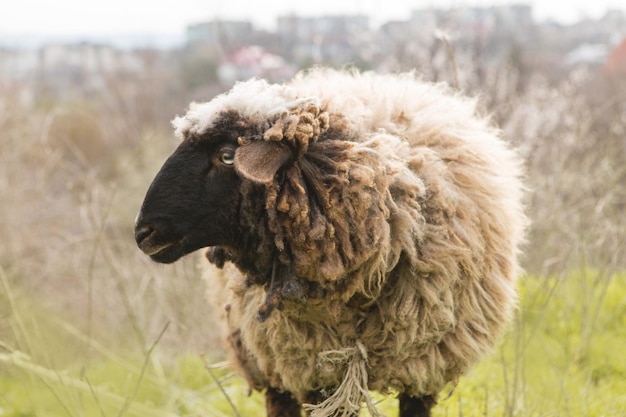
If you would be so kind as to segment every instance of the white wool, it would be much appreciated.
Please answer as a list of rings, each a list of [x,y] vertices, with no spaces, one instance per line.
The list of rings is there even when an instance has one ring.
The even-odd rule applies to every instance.
[[[298,98],[295,90],[289,87],[281,85],[268,84],[265,80],[254,80],[237,83],[229,92],[219,95],[210,101],[199,103],[195,102],[191,103],[189,109],[185,115],[176,117],[172,122],[177,137],[182,140],[187,134],[200,135],[211,129],[223,111],[236,110],[241,116],[253,118],[261,115],[265,118],[287,112],[292,108],[308,100],[317,100],[313,98]]]

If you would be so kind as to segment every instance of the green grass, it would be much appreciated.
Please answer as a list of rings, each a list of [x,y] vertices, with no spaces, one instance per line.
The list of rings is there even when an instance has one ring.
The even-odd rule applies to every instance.
[[[264,415],[262,396],[257,393],[250,396],[246,384],[223,363],[211,364],[221,359],[190,352],[172,353],[172,349],[162,349],[159,343],[167,325],[151,337],[148,346],[137,348],[122,340],[94,340],[77,329],[70,318],[38,306],[35,301],[11,288],[3,275],[0,296],[0,370],[0,416],[20,417],[33,416],[251,416]],[[434,416],[626,416],[626,274],[608,275],[592,271],[582,271],[560,278],[525,277],[521,286],[521,306],[513,327],[496,350],[464,377],[440,399]],[[390,416],[397,415],[395,399],[387,398],[379,404],[381,411]]]
[[[461,380],[454,395],[442,404],[438,415],[462,415],[569,416],[626,416],[626,358],[624,351],[626,344],[626,274],[607,276],[597,272],[584,271],[558,279],[527,277],[522,284],[522,304],[513,329],[505,338],[498,350],[474,368],[472,372]]]

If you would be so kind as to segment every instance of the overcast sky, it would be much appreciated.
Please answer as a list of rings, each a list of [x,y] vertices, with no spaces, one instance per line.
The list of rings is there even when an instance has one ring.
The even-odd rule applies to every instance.
[[[291,13],[302,15],[315,15],[345,13],[358,13],[370,15],[374,25],[390,19],[407,19],[413,9],[434,6],[441,7],[465,5],[505,4],[506,0],[479,1],[441,0],[315,0],[303,2],[296,0],[81,0],[0,0],[0,36],[31,35],[49,35],[54,36],[77,35],[148,34],[181,34],[187,24],[214,18],[252,20],[257,26],[271,28],[276,16]],[[582,17],[600,17],[608,7],[626,10],[626,0],[530,0],[537,19],[543,20],[549,18],[565,23],[571,22]]]

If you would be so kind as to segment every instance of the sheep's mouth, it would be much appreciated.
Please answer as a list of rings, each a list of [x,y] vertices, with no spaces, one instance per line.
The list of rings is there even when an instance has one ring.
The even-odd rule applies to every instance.
[[[150,257],[154,261],[162,263],[171,263],[177,260],[182,256],[185,255],[184,246],[184,239],[180,239],[163,242],[159,242],[158,234],[154,229],[146,227],[136,230],[135,237],[137,240],[137,245],[141,251]]]
[[[156,245],[152,245],[141,250],[147,255],[154,261],[161,263],[172,263],[174,262],[186,254],[181,241],[172,242]]]
[[[176,244],[173,242],[172,242],[160,245],[150,248],[146,248],[143,252],[150,257],[155,256],[171,247]]]

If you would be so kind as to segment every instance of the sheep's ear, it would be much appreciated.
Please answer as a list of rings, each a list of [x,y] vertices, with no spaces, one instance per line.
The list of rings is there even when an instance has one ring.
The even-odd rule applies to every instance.
[[[234,162],[236,171],[243,177],[252,181],[259,183],[267,183],[271,182],[277,172],[291,157],[291,150],[285,145],[277,142],[261,140],[262,141],[253,141],[238,148],[236,152]]]

